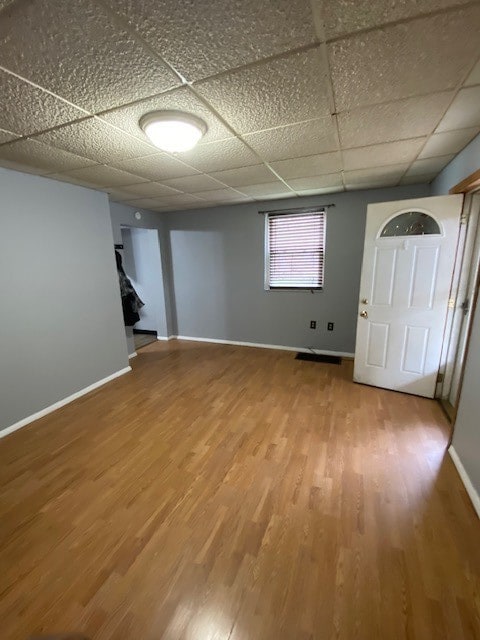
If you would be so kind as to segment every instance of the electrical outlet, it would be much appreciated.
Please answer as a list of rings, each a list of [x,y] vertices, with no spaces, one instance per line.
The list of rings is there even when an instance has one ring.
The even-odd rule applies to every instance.
[[[312,329],[316,329],[316,321],[312,320],[311,322],[310,320],[310,328]]]
[[[334,329],[334,323],[332,322],[328,322],[327,325],[327,330],[329,331],[333,331]]]

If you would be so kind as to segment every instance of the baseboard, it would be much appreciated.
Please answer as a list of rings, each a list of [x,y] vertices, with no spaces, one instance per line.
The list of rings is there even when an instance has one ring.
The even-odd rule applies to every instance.
[[[456,468],[463,483],[475,510],[480,519],[480,497],[472,483],[456,451],[452,444],[448,450],[450,456]]]
[[[172,336],[157,336],[157,340],[162,341],[168,341],[177,338],[177,336],[176,336],[170,335]]]
[[[96,389],[101,386],[127,373],[133,369],[129,366],[118,371],[59,401],[27,417],[0,431],[0,439],[27,425],[34,421],[39,419],[47,415]]]
[[[220,339],[216,339],[178,335],[179,336],[170,336],[179,340],[202,342],[240,346],[288,351],[310,353],[313,351],[308,348],[296,347],[281,345],[268,344],[258,343]],[[317,349],[315,348],[313,352],[324,355],[334,355],[348,358],[352,358],[355,354],[347,352]]]
[[[142,335],[157,335],[157,331],[155,330],[154,330],[134,329],[136,328],[133,329],[133,334]]]
[[[128,355],[129,360],[137,356],[138,355],[136,351],[134,351],[134,352]]]

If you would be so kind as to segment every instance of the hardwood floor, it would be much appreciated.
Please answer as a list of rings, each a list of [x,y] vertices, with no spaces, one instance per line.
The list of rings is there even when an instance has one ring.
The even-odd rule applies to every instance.
[[[135,371],[0,441],[0,619],[2,640],[24,640],[30,635],[80,631],[93,640],[377,640],[480,639],[480,524],[445,448],[450,428],[438,404],[432,401],[351,383],[352,362],[339,366],[298,361],[288,352],[174,341],[145,347],[131,363]]]

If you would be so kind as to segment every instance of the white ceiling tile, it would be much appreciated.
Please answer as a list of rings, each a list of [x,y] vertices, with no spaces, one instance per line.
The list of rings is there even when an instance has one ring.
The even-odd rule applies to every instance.
[[[215,178],[231,187],[239,187],[245,185],[250,185],[270,182],[271,180],[277,178],[264,163],[258,165],[254,165],[210,173],[211,177]]]
[[[408,168],[408,163],[398,165],[392,165],[388,167],[380,167],[347,171],[344,172],[344,181],[347,188],[366,186],[388,186],[396,184],[401,178]]]
[[[5,130],[12,131],[22,136],[32,134],[48,128],[85,117],[85,112],[78,109],[26,82],[0,69],[0,127]]]
[[[108,188],[104,190],[109,194],[109,198],[114,201],[125,201],[135,199],[136,195],[138,198],[138,194],[135,194],[127,189],[128,188],[122,189]]]
[[[0,57],[3,66],[83,108],[95,112],[155,94],[181,84],[177,76],[125,29],[116,25],[109,12],[92,0],[81,0],[71,3],[60,0],[31,0],[27,3],[17,3],[0,21]]]
[[[301,190],[299,189],[295,191],[299,196],[322,195],[333,193],[338,193],[344,191],[344,187],[342,182],[342,185],[331,187],[323,187],[315,189],[311,189]]]
[[[76,156],[65,151],[53,148],[33,140],[19,140],[0,146],[0,159],[5,162],[14,163],[21,165],[26,165],[39,174],[55,173],[88,166],[94,163],[84,158]]]
[[[407,140],[345,150],[342,151],[344,168],[347,171],[372,167],[377,167],[385,165],[406,163],[413,161],[426,141],[426,137]]]
[[[424,147],[418,157],[420,159],[451,154],[455,154],[461,151],[480,131],[480,127],[474,127],[476,128],[462,129],[433,134],[427,141]]]
[[[119,186],[131,185],[146,181],[145,179],[127,172],[104,165],[99,164],[94,166],[69,171],[68,175],[73,178],[90,183],[98,187]]]
[[[465,86],[468,86],[480,84],[480,60],[479,60],[474,67],[468,77],[465,83]]]
[[[224,186],[208,175],[202,174],[197,175],[171,179],[163,181],[163,184],[187,193],[193,193],[216,190]]]
[[[155,152],[154,148],[110,126],[96,118],[89,118],[80,122],[64,126],[36,137],[37,140],[90,159],[99,163],[106,163],[110,165],[128,158],[144,156]]]
[[[480,35],[480,2],[474,6],[464,7],[453,13],[443,13],[374,31],[369,31],[347,39],[334,42],[329,45],[329,54],[337,111],[344,111],[354,107],[442,91],[455,88],[471,61],[478,56],[478,43]]]
[[[427,184],[431,182],[435,178],[436,174],[431,173],[424,175],[407,175],[402,178],[399,183],[400,185],[419,184]]]
[[[450,91],[423,96],[405,99],[392,102],[364,107],[340,113],[337,116],[340,139],[343,148],[358,147],[422,136],[430,134],[434,130],[453,98],[454,92]]]
[[[338,148],[333,119],[329,117],[315,120],[244,135],[245,141],[267,162],[327,152]]]
[[[114,166],[152,181],[156,181],[160,182],[166,179],[191,175],[200,173],[195,169],[182,162],[163,153],[158,153],[153,155],[117,161],[112,163]]]
[[[104,0],[112,9],[123,14],[156,51],[191,81],[278,54],[282,52],[313,43],[316,39],[312,21],[311,9],[309,0],[229,0],[210,0],[206,2],[185,4],[174,0]]]
[[[308,177],[334,173],[342,170],[342,165],[340,153],[334,152],[285,160],[271,163],[272,168],[284,179],[288,180],[290,179]]]
[[[343,34],[351,33],[403,19],[410,18],[442,9],[468,3],[470,0],[403,0],[399,1],[385,0],[315,0],[322,4],[326,35],[330,38]]]
[[[189,87],[182,87],[172,91],[104,113],[99,117],[107,122],[135,136],[145,140],[145,136],[139,125],[139,121],[142,115],[157,110],[178,110],[193,114],[204,120],[208,128],[206,134],[201,140],[201,144],[232,137],[233,133],[200,101]]]
[[[330,116],[325,67],[318,48],[308,51],[292,54],[210,79],[195,85],[196,89],[229,123],[238,133],[247,133],[322,117]]]
[[[284,183],[280,181],[239,187],[239,190],[243,193],[256,199],[265,198],[275,198],[284,194],[293,196],[295,194]]]
[[[258,164],[259,160],[242,141],[236,138],[232,138],[226,140],[199,145],[190,151],[174,155],[188,164],[203,172],[209,173],[217,171],[250,165]]]
[[[125,189],[129,191],[132,194],[129,199],[139,198],[141,197],[156,198],[180,194],[179,190],[166,186],[157,182],[146,182],[139,184],[135,184],[126,186]]]
[[[19,136],[16,134],[9,131],[0,129],[0,144],[5,144],[3,143],[9,142],[18,138]]]
[[[450,130],[480,126],[480,86],[473,86],[461,89],[438,126],[436,132],[448,131]]]
[[[155,198],[132,199],[126,203],[133,206],[143,208],[141,207],[147,208],[150,206],[166,207],[171,206],[184,206],[182,205],[196,204],[200,199],[188,194],[176,194],[168,196]]]
[[[342,177],[342,173],[336,173],[324,175],[307,177],[288,180],[288,185],[294,190],[298,192],[309,190],[322,190],[322,189],[343,187]]]
[[[250,200],[251,199],[247,196],[231,189],[220,189],[204,192],[200,192],[194,195],[205,200],[206,201],[211,203],[215,203],[238,202]]]
[[[456,156],[452,155],[443,156],[425,159],[419,159],[412,163],[405,176],[422,176],[430,174],[438,175],[437,174]]]

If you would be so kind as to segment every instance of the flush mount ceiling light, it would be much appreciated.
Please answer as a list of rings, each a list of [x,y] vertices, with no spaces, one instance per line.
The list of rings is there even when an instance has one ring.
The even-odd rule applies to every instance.
[[[205,122],[199,118],[191,114],[178,111],[155,111],[144,115],[139,121],[139,125],[146,135],[155,146],[167,152],[178,152],[187,151],[193,148],[207,131],[207,126]]]

